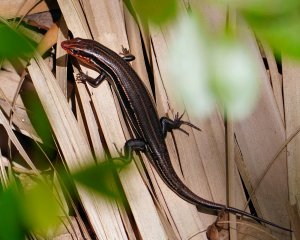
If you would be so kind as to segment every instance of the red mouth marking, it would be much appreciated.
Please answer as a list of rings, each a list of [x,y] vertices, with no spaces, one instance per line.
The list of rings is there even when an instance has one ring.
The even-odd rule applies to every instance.
[[[67,41],[63,41],[61,44],[61,47],[66,51],[69,53],[71,53],[71,50],[69,50],[73,47],[71,45],[73,44],[71,44]]]
[[[68,45],[68,41],[64,41],[62,42],[61,43],[61,47],[64,49],[66,49]]]

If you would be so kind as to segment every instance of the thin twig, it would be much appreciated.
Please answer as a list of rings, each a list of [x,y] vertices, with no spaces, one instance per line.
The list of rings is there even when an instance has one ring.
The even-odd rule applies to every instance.
[[[188,238],[186,239],[189,240],[190,240],[196,236],[207,231],[207,229],[200,231],[194,234]]]
[[[275,240],[279,240],[278,238],[273,235],[269,232],[265,230],[260,227],[257,227],[252,224],[244,222],[239,221],[235,222],[240,225],[244,225],[259,231],[264,233],[265,234],[269,236]],[[230,223],[230,221],[220,221],[217,223],[223,224]],[[236,229],[239,233],[251,236],[251,235],[249,234],[244,233],[240,231],[239,231]],[[252,236],[253,237],[257,238],[256,236]]]
[[[16,29],[18,27],[23,20],[36,6],[40,4],[43,0],[40,0],[34,4],[20,19],[16,26]]]
[[[276,153],[269,164],[267,166],[264,171],[261,175],[259,179],[255,185],[252,191],[249,195],[249,197],[244,207],[244,211],[247,208],[249,203],[255,192],[258,188],[263,179],[266,175],[269,170],[274,163],[277,158],[280,154],[286,147],[289,142],[300,132],[300,125],[294,132],[282,145]]]

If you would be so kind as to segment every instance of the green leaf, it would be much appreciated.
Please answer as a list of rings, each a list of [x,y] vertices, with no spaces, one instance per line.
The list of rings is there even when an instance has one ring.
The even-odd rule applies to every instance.
[[[234,0],[222,0],[228,2],[234,6],[245,18],[259,38],[261,40],[267,43],[276,51],[288,56],[300,59],[300,16],[299,11],[300,5],[300,1],[296,0],[248,0],[244,1]]]
[[[113,174],[115,170],[115,166],[111,163],[109,161],[105,161],[105,162],[95,165],[88,167],[87,168],[76,173],[72,174],[74,180],[87,187],[105,196],[116,199],[120,199],[120,194],[117,188],[116,189],[115,180]]]
[[[23,222],[23,220],[20,209],[20,204],[18,199],[22,199],[17,197],[15,190],[11,187],[6,190],[5,191],[0,193],[0,239],[3,240],[10,240],[12,239],[17,240],[21,240],[25,239],[25,228]]]
[[[40,183],[24,193],[24,199],[22,199],[22,203],[24,218],[29,229],[36,231],[42,232],[47,231],[50,227],[54,227],[58,225],[59,221],[59,206],[49,186],[42,183]]]
[[[297,0],[246,0],[242,1],[238,0],[219,0],[217,1],[222,2],[226,4],[226,5],[229,4],[236,9],[240,11],[249,15],[256,16],[263,16],[267,17],[272,18],[272,16],[285,14],[295,10],[300,6],[300,2]]]
[[[50,187],[43,184],[38,184],[29,190],[24,192],[24,194],[19,194],[13,184],[6,190],[0,193],[0,240],[24,240],[26,233],[37,231],[40,233],[45,233],[51,227],[56,227],[59,222],[59,206],[55,199]]]
[[[28,40],[21,32],[16,29],[14,29],[3,23],[0,23],[0,58],[16,58],[22,56],[31,54],[34,50],[33,46],[32,46]]]
[[[177,1],[175,0],[162,0],[164,1],[158,0],[132,0],[132,4],[138,15],[144,20],[148,20],[155,24],[162,24],[175,17],[177,13]]]
[[[55,145],[53,139],[51,130],[51,126],[38,96],[35,94],[24,92],[22,95],[22,100],[25,106],[28,113],[28,117],[30,118],[30,121],[38,135],[42,140],[44,144],[53,148],[55,148]]]
[[[273,17],[271,20],[267,18],[255,18],[252,16],[247,18],[249,22],[260,39],[266,42],[275,50],[282,53],[286,56],[289,56],[295,58],[300,58],[300,15],[294,15],[290,14],[292,15],[288,15]]]

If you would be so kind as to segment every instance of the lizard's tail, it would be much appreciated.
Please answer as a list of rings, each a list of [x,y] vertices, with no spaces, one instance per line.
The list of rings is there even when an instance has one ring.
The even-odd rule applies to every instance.
[[[251,214],[236,208],[230,207],[226,207],[224,210],[231,213],[239,214],[239,215],[248,217],[258,221],[269,225],[286,231],[291,232],[292,232],[292,230],[278,225],[274,223],[259,217],[255,216]]]

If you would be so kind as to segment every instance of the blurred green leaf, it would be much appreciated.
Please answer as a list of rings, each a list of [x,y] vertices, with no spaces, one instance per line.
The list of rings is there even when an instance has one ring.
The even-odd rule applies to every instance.
[[[38,183],[30,189],[25,191],[21,195],[17,190],[14,185],[9,186],[5,191],[0,190],[0,240],[21,240],[25,239],[26,234],[31,232],[46,235],[50,229],[58,226],[59,222],[60,207],[52,192],[51,186],[45,185],[45,183]],[[93,166],[87,168],[74,174],[74,179],[80,183],[106,196],[121,200],[119,192],[116,186],[113,174],[115,167],[112,163],[106,161],[106,162]]]
[[[164,1],[158,0],[132,0],[132,4],[138,15],[144,20],[148,20],[155,24],[162,24],[175,17],[177,13],[177,1],[175,0],[162,0]]]
[[[114,170],[115,172],[115,167],[112,162],[106,161],[105,162],[95,165],[86,168],[76,173],[72,174],[72,176],[74,180],[91,189],[95,191],[111,198],[120,199],[120,194],[118,190],[115,185],[115,181],[113,175]]]
[[[24,92],[25,93],[21,93],[22,100],[25,106],[28,113],[28,117],[30,118],[30,121],[34,127],[35,130],[41,139],[42,139],[43,143],[54,148],[55,148],[55,145],[53,141],[51,129],[51,126],[41,103],[37,95],[31,92],[28,93]]]
[[[295,58],[300,58],[300,14],[295,15],[291,14],[292,15],[286,14],[288,15],[274,17],[270,19],[261,17],[257,18],[254,16],[247,16],[247,19],[260,39],[266,42],[275,50],[282,53],[286,56],[289,56]]]
[[[27,55],[33,52],[34,48],[33,47],[28,40],[21,32],[16,29],[13,29],[7,25],[3,23],[0,23],[0,57],[3,58],[14,58],[22,56]]]
[[[300,5],[300,1],[296,0],[247,0],[243,1],[235,0],[219,0],[217,1],[229,4],[234,8],[245,18],[259,38],[261,40],[267,43],[276,51],[288,56],[300,59],[300,15],[299,11]]]
[[[20,209],[20,202],[21,198],[18,198],[16,193],[14,189],[10,186],[8,189],[0,193],[0,239],[3,240],[24,240],[25,238],[25,225],[23,224],[23,220]]]
[[[59,222],[59,206],[50,188],[51,187],[41,183],[29,190],[25,192],[24,198],[22,201],[23,210],[24,214],[24,218],[29,228],[34,231],[45,231],[51,227],[55,227]]]
[[[285,14],[295,10],[299,8],[300,4],[299,0],[246,0],[242,1],[238,0],[215,0],[217,1],[227,5],[229,4],[230,5],[236,9],[244,13],[246,13],[253,16],[259,16],[272,17],[272,16]]]
[[[39,233],[44,233],[51,227],[58,225],[59,206],[54,197],[50,187],[43,184],[38,184],[29,190],[24,192],[24,194],[19,194],[14,185],[10,185],[6,190],[0,193],[0,240],[24,240],[26,233],[34,231],[39,231]]]

